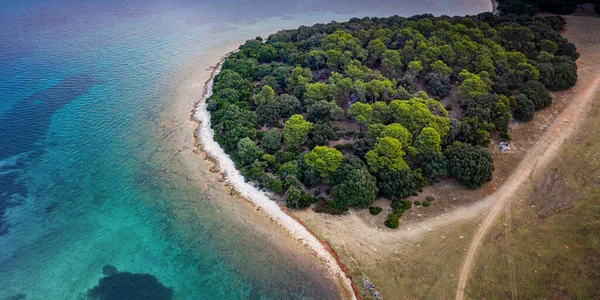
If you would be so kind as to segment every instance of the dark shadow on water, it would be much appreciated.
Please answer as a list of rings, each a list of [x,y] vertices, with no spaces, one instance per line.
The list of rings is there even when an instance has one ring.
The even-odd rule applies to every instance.
[[[24,152],[31,152],[27,155],[19,158],[15,165],[0,168],[0,237],[8,232],[8,227],[4,220],[6,210],[19,204],[18,199],[26,196],[27,188],[25,184],[19,180],[24,167],[34,161],[43,153],[42,149],[36,148],[36,142],[45,135],[55,112],[68,103],[88,92],[97,83],[91,73],[81,73],[67,77],[60,82],[44,90],[16,102],[7,113],[0,115],[0,160],[5,160]]]
[[[11,296],[10,296],[6,298],[1,299],[3,300],[24,300],[26,299],[26,295],[21,293],[22,294],[18,294]]]
[[[39,139],[45,135],[51,120],[52,115],[66,104],[88,92],[96,83],[91,73],[81,73],[67,77],[57,84],[52,86],[29,97],[21,99],[14,104],[8,112],[0,116],[0,142],[4,146],[0,148],[0,159],[5,159],[26,151],[29,151],[31,146]]]
[[[115,266],[105,265],[102,270],[105,277],[99,280],[99,284],[87,292],[88,299],[93,300],[169,300],[173,298],[174,291],[160,283],[155,276],[148,274],[137,274],[126,272],[118,272]]]

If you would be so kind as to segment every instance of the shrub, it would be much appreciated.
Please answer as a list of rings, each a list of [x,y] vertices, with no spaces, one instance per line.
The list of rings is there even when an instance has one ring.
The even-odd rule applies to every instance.
[[[276,157],[278,162],[283,164],[290,161],[294,160],[296,158],[294,154],[290,152],[286,151],[284,151],[276,154]]]
[[[433,202],[435,199],[435,197],[433,196],[427,196],[426,199],[427,202]]]
[[[370,208],[369,206],[369,211],[371,215],[377,215],[382,212],[382,208],[381,207],[371,206]]]
[[[427,207],[430,206],[431,203],[427,201],[423,202],[422,205],[423,207]]]
[[[412,206],[412,202],[408,200],[402,200],[401,203],[404,211],[409,210]]]
[[[287,190],[285,194],[286,206],[289,208],[305,208],[310,206],[314,202],[312,197],[303,192],[300,188],[293,186]]]
[[[281,180],[277,179],[272,181],[271,182],[269,186],[271,190],[277,193],[279,193],[283,191],[283,183]]]
[[[421,206],[421,202],[419,201],[415,201],[412,203],[416,206]]]
[[[347,211],[347,208],[342,207],[338,207],[338,205],[333,201],[327,201],[323,199],[319,199],[315,205],[313,210],[318,213],[325,213],[333,215],[340,215]]]
[[[388,215],[386,221],[383,223],[389,228],[395,229],[399,227],[399,216],[393,213]]]

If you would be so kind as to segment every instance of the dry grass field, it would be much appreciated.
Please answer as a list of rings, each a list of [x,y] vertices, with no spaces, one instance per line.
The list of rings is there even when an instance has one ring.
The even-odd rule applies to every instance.
[[[597,88],[592,106],[587,109],[587,117],[580,129],[569,141],[563,144],[556,157],[550,165],[534,174],[489,232],[476,258],[474,268],[466,289],[466,299],[600,299],[600,99]],[[600,56],[600,34],[597,29],[600,25],[600,20],[573,16],[567,17],[572,29],[564,33],[566,37],[575,41],[584,60],[580,62],[580,76],[583,81],[598,75]]]

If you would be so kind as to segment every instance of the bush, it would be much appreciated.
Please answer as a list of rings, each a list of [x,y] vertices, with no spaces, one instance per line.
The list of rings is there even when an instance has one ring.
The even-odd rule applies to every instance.
[[[314,201],[312,197],[305,193],[299,188],[292,186],[287,190],[285,194],[286,206],[289,208],[305,208],[310,206]]]
[[[422,205],[423,207],[427,207],[430,206],[431,203],[427,201],[423,202]]]
[[[409,210],[412,206],[412,202],[408,200],[402,200],[401,203],[404,211]]]
[[[416,206],[421,206],[421,202],[419,201],[415,201],[412,203]]]
[[[386,220],[384,223],[388,228],[395,229],[399,227],[399,216],[393,213],[388,215]]]
[[[369,206],[369,211],[371,215],[377,215],[382,212],[382,208],[381,207],[371,206],[370,208]]]
[[[283,164],[287,162],[289,162],[295,159],[296,157],[292,152],[284,151],[276,154],[276,157],[278,162]]]
[[[342,207],[338,207],[335,201],[327,201],[323,199],[319,199],[315,205],[315,206],[313,210],[318,213],[325,213],[333,215],[340,215],[347,211],[347,208]]]
[[[426,199],[427,202],[433,202],[435,199],[435,197],[433,196],[427,196]]]
[[[277,193],[279,193],[283,191],[283,183],[281,180],[277,179],[272,181],[271,182],[269,186],[271,190]]]

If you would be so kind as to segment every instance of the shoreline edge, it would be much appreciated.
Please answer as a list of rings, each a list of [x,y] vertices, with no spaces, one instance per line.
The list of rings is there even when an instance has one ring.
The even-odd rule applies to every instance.
[[[343,297],[350,296],[350,299],[362,299],[357,286],[349,273],[348,269],[341,261],[338,255],[328,242],[324,241],[285,208],[269,198],[267,194],[246,181],[236,168],[234,163],[214,139],[214,132],[211,127],[211,117],[206,107],[206,101],[212,94],[213,79],[220,73],[222,65],[229,55],[238,50],[228,53],[219,60],[216,66],[210,67],[210,77],[203,86],[202,98],[195,104],[191,114],[191,120],[198,124],[194,135],[196,145],[205,155],[204,159],[212,161],[225,181],[240,197],[249,202],[263,212],[266,216],[284,229],[293,238],[312,251],[314,255],[324,263],[344,292]]]

